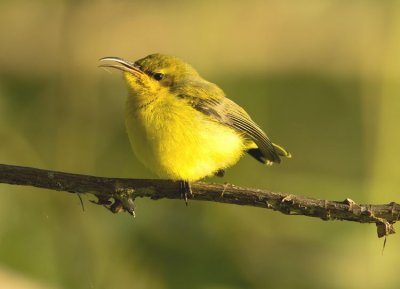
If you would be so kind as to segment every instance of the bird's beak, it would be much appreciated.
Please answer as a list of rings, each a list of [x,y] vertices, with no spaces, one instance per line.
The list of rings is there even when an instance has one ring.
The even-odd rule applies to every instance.
[[[142,70],[133,63],[118,57],[104,57],[98,60],[101,61],[110,61],[114,63],[108,63],[100,64],[99,67],[108,67],[117,69],[126,72],[130,73],[137,77],[141,77],[144,73]]]

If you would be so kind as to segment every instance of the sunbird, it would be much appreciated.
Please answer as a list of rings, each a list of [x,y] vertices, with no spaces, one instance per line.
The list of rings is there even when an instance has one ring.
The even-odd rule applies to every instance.
[[[263,164],[280,163],[282,157],[290,158],[291,154],[284,148],[271,142],[264,131],[255,123],[244,109],[228,98],[220,87],[202,78],[192,66],[176,57],[156,53],[133,62],[117,57],[105,57],[100,59],[103,63],[99,67],[108,67],[117,69],[123,72],[123,76],[128,86],[128,94],[125,111],[125,121],[128,135],[133,150],[138,159],[147,167],[161,178],[165,178],[181,182],[182,193],[187,204],[188,195],[193,196],[190,183],[212,175],[223,175],[225,169],[236,164],[243,155],[247,153]]]

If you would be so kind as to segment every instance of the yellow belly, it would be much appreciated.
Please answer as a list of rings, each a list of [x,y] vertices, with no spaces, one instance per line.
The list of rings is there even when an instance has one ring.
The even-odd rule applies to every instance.
[[[212,174],[221,169],[234,165],[240,158],[246,148],[245,142],[241,135],[232,129],[217,122],[188,106],[181,103],[171,103],[158,101],[143,109],[137,109],[132,99],[128,99],[126,110],[126,125],[132,148],[138,159],[146,166],[160,177],[175,180],[195,181]]]

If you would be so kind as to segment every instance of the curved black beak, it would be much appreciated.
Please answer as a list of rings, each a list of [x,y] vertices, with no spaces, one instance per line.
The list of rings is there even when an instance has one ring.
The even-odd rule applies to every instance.
[[[99,67],[105,67],[114,68],[122,71],[131,73],[137,76],[144,74],[144,72],[138,67],[133,63],[118,57],[104,57],[98,60],[101,61],[110,61],[115,63],[108,63],[100,64]]]

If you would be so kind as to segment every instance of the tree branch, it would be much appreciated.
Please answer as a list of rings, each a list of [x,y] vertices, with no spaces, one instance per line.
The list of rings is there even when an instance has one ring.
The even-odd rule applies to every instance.
[[[302,215],[319,218],[323,220],[341,220],[365,223],[376,223],[379,237],[395,233],[393,225],[400,218],[400,205],[393,202],[389,204],[380,205],[364,204],[358,204],[349,199],[339,202],[299,196],[290,193],[274,192],[258,189],[245,188],[229,184],[216,184],[200,182],[192,183],[193,196],[192,200],[209,201],[240,205],[244,205],[275,210],[288,215]],[[115,213],[126,211],[134,216],[134,200],[138,197],[147,197],[154,200],[165,198],[172,199],[181,199],[180,183],[167,180],[108,178],[59,172],[34,168],[16,166],[0,164],[0,183],[31,186],[79,194],[91,194],[97,197],[96,204],[102,205]]]

